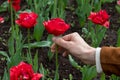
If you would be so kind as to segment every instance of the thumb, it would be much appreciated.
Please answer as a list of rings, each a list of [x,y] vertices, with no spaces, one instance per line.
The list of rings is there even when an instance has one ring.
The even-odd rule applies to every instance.
[[[68,49],[69,45],[68,41],[66,41],[62,38],[58,37],[54,37],[52,38],[53,42],[54,42],[58,45],[66,49]]]

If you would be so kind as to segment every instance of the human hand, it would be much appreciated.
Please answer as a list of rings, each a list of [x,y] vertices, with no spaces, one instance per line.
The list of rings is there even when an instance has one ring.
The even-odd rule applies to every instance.
[[[72,33],[64,36],[60,38],[61,37],[53,37],[53,42],[54,42],[52,46],[51,47],[51,51],[54,52],[55,52],[55,47],[58,46],[59,46],[59,50],[58,51],[63,53],[63,56],[65,56],[69,53],[75,57],[79,59],[83,62],[87,64],[95,64],[95,48],[92,47],[87,44],[79,34],[75,32],[76,33]]]

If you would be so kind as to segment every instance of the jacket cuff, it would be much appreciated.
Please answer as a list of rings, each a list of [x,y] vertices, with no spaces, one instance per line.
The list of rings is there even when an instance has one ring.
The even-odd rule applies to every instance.
[[[103,71],[101,65],[100,58],[100,54],[101,48],[97,47],[99,48],[96,48],[95,61],[96,59],[96,68],[98,73],[102,73]]]

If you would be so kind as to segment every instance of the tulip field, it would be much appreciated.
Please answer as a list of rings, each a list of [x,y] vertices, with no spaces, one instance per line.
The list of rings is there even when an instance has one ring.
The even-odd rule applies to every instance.
[[[60,54],[57,46],[55,53],[51,53],[51,46],[53,43],[52,39],[54,36],[61,37],[61,36],[69,34],[69,33],[78,32],[83,39],[85,39],[86,42],[93,47],[110,46],[120,47],[120,0],[0,0],[0,80],[120,80],[120,77],[117,76],[113,74],[111,75],[107,75],[103,73],[99,74],[96,71],[96,66],[92,65],[87,65],[82,62],[69,54],[68,56],[64,57]]]

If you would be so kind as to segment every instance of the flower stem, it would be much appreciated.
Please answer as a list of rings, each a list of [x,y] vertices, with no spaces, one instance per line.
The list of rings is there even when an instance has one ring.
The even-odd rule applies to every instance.
[[[58,65],[58,45],[56,48],[56,52],[55,56],[56,60],[56,68]]]
[[[30,29],[28,29],[28,52],[30,55]]]
[[[56,54],[55,55],[56,65],[55,78],[54,80],[59,80],[59,75],[58,70],[59,66],[58,61],[58,46],[56,46]]]
[[[28,29],[28,53],[29,59],[29,63],[32,64],[32,59],[31,53],[30,49],[31,51],[30,42],[30,29]]]
[[[10,1],[10,9],[11,17],[11,21],[12,33],[14,33],[14,29],[13,16],[13,12],[12,1]]]
[[[53,16],[51,17],[57,17],[57,0],[54,0],[54,5],[53,12]]]

